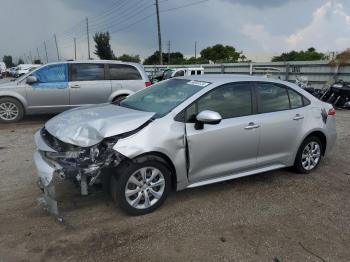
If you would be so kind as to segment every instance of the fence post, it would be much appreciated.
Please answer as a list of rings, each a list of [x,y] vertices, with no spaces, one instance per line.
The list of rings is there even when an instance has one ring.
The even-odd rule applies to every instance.
[[[221,73],[224,74],[225,74],[225,66],[223,63],[221,66]]]
[[[286,81],[290,80],[289,79],[290,69],[290,65],[288,62],[286,65],[285,80]]]

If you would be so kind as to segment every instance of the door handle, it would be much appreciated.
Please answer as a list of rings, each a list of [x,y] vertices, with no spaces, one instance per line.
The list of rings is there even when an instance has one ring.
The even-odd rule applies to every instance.
[[[253,123],[255,122],[251,122],[248,124],[249,125],[244,128],[245,129],[247,130],[259,128],[260,126],[260,125]]]
[[[296,114],[294,118],[292,119],[295,120],[299,120],[304,119],[304,116],[300,115],[301,114]]]
[[[71,88],[80,88],[80,85],[76,84],[74,85],[72,85]]]

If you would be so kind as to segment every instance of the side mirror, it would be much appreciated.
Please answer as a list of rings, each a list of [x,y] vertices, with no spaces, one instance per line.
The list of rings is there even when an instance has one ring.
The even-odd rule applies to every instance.
[[[215,125],[220,123],[222,119],[221,115],[215,111],[205,110],[196,115],[196,120],[195,129],[199,130],[204,128],[204,124],[208,124]]]
[[[32,84],[37,82],[38,81],[37,77],[33,76],[28,76],[26,80],[27,85],[28,84]]]

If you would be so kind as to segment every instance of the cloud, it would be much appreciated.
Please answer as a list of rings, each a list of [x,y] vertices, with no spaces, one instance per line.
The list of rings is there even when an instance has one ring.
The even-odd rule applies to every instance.
[[[244,25],[241,29],[242,34],[255,41],[266,51],[279,50],[283,51],[292,49],[301,50],[312,46],[324,51],[342,50],[349,47],[350,41],[350,17],[345,11],[343,5],[334,1],[327,1],[327,2],[315,10],[312,15],[312,20],[305,26],[288,35],[274,35],[267,30],[263,25],[253,24]]]

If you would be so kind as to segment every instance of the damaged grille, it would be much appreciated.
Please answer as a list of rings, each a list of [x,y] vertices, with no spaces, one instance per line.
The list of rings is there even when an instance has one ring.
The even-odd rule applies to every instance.
[[[41,129],[41,135],[46,144],[56,151],[58,152],[77,151],[81,149],[80,147],[69,144],[62,141],[58,139],[52,135],[47,131],[45,127]]]

